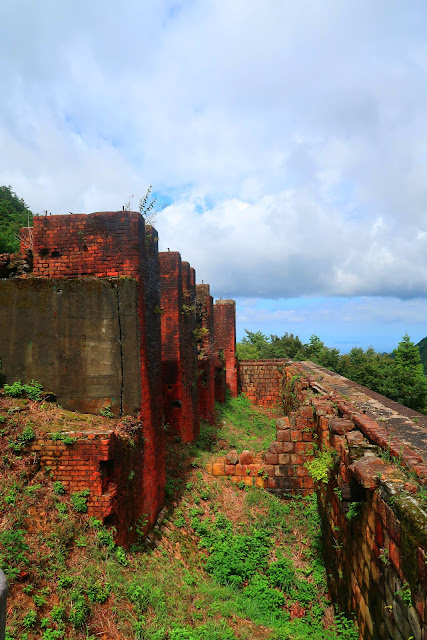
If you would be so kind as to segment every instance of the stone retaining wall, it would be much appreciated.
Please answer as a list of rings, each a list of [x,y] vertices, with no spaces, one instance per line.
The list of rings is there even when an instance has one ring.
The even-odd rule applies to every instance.
[[[427,472],[423,417],[342,378],[311,363],[287,363],[281,386],[289,415],[277,421],[276,440],[262,457],[245,451],[239,458],[232,452],[208,469],[216,475],[227,475],[235,482],[261,486],[260,476],[264,487],[280,495],[309,493],[316,490],[321,518],[325,562],[331,596],[341,610],[356,616],[361,640],[427,640]],[[248,365],[247,372],[256,372],[255,381],[271,379],[272,362],[266,361],[266,373],[262,373],[262,360]],[[266,398],[257,389],[257,399]]]

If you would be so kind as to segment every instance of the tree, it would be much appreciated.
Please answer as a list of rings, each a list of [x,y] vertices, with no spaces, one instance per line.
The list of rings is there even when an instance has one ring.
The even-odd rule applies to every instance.
[[[0,253],[15,253],[20,249],[19,234],[20,228],[30,226],[32,223],[33,215],[23,200],[18,198],[16,194],[12,191],[10,186],[0,186]]]
[[[405,334],[398,346],[393,352],[394,358],[394,364],[391,375],[388,381],[385,395],[398,402],[415,410],[420,411],[425,409],[427,394],[427,379],[424,375],[418,347],[411,341],[409,335]]]
[[[260,331],[252,332],[245,330],[247,335],[243,338],[241,342],[237,343],[237,355],[240,360],[257,359],[263,359],[267,358],[266,352],[268,345],[268,337]]]

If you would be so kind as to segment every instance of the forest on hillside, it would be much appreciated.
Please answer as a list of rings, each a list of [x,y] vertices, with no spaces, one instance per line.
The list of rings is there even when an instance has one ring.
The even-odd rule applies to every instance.
[[[246,331],[246,335],[237,346],[238,357],[242,360],[249,359],[290,358],[294,360],[310,360],[351,380],[415,410],[427,414],[427,378],[424,374],[419,347],[413,343],[407,333],[392,354],[379,354],[371,347],[365,350],[356,346],[347,354],[341,355],[338,349],[327,347],[318,336],[313,335],[308,343],[303,343],[298,336],[286,333],[281,337],[274,335],[266,336],[260,331],[254,332]]]
[[[20,246],[19,237],[19,232],[22,227],[31,226],[33,217],[32,213],[28,208],[23,199],[20,199],[12,190],[10,186],[0,186],[0,253],[14,253],[18,251]]]

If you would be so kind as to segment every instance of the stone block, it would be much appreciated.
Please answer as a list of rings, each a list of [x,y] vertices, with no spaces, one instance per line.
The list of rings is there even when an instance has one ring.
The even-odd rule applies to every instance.
[[[212,474],[215,476],[221,476],[226,475],[225,472],[225,464],[223,463],[213,463],[212,466]]]
[[[305,418],[309,419],[313,418],[313,408],[310,404],[309,406],[301,406],[299,412],[301,418]]]
[[[253,461],[253,454],[248,450],[243,450],[239,457],[240,463],[242,465],[247,465],[252,463]]]
[[[278,460],[278,455],[280,454],[267,452],[264,456],[264,460],[266,464],[271,465],[278,464],[279,458]]]
[[[237,451],[233,450],[226,454],[226,464],[236,465],[239,461],[239,457],[237,453]]]
[[[350,465],[349,471],[351,471],[355,478],[364,488],[373,490],[378,486],[379,480],[378,476],[382,476],[387,469],[387,465],[378,457],[369,455],[365,455],[364,457]]]
[[[276,429],[278,430],[285,429],[289,429],[290,427],[290,422],[288,417],[286,416],[285,416],[276,420]]]
[[[279,430],[281,431],[277,431],[276,437],[278,442],[282,442],[291,441],[291,431],[289,430]]]
[[[234,464],[225,464],[225,475],[231,475],[229,476],[236,475],[236,465]]]
[[[343,435],[355,429],[355,425],[353,421],[340,418],[330,418],[329,421],[329,428],[332,433],[340,435]]]
[[[245,483],[245,485],[249,486],[253,486],[254,482],[254,478],[251,476],[244,476],[240,479]]]

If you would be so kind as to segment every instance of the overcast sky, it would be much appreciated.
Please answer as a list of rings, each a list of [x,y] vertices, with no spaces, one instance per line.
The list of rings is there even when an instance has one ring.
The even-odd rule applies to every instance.
[[[354,345],[393,349],[406,330],[416,342],[427,334],[427,6],[424,0],[162,0],[40,0],[3,0],[0,33],[0,184],[9,184],[34,212],[66,213],[121,209],[134,193],[134,209],[150,184],[167,207],[157,216],[162,249],[175,249],[196,268],[198,281],[210,282],[213,296],[238,298],[238,335],[247,329],[279,334],[292,331],[307,340],[312,333],[345,351]]]

